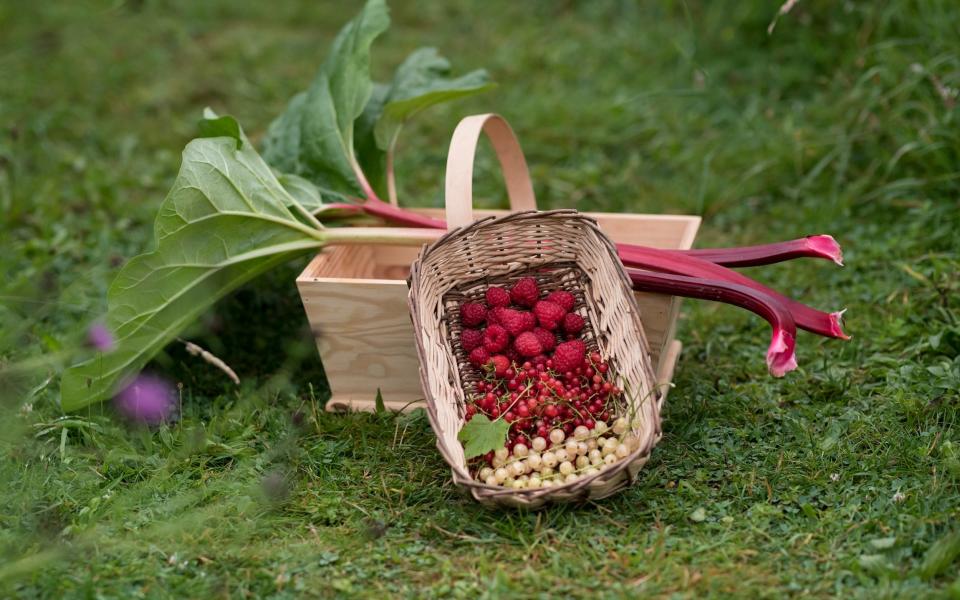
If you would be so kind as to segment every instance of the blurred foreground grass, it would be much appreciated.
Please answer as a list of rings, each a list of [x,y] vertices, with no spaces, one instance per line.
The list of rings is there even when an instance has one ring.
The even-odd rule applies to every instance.
[[[953,2],[802,2],[766,34],[778,6],[767,3],[494,2],[394,3],[394,28],[374,49],[375,72],[382,78],[414,47],[436,44],[460,69],[487,67],[500,85],[496,92],[428,113],[401,138],[400,190],[406,204],[438,205],[447,138],[458,118],[471,112],[500,111],[514,125],[529,157],[541,206],[618,211],[703,214],[702,245],[748,244],[829,231],[844,243],[848,268],[799,263],[766,268],[759,278],[824,309],[848,308],[851,343],[800,336],[800,370],[781,381],[768,378],[762,362],[766,325],[731,308],[687,302],[680,334],[686,345],[667,409],[664,439],[635,488],[596,505],[527,513],[488,512],[455,493],[423,415],[325,415],[325,385],[292,280],[302,264],[286,266],[224,302],[189,335],[228,361],[245,381],[239,389],[174,346],[152,368],[181,383],[182,420],[156,431],[129,430],[102,408],[63,418],[57,406],[58,370],[77,356],[84,329],[103,311],[105,289],[118,265],[150,244],[152,220],[204,105],[235,115],[255,137],[315,72],[331,36],[356,8],[342,3],[144,2],[12,3],[0,4],[0,274],[0,396],[6,416],[0,429],[0,588],[5,596],[93,597],[371,595],[487,597],[652,595],[913,597],[960,595],[957,562],[932,560],[956,536],[960,469],[960,321],[958,315],[960,256],[960,6]],[[483,158],[477,191],[495,203],[501,192],[489,155]]]

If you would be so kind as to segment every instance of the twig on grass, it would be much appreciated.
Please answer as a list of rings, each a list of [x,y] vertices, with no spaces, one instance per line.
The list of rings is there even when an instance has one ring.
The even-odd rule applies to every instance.
[[[199,356],[206,362],[217,368],[223,372],[236,384],[240,383],[239,378],[230,366],[226,364],[223,360],[197,345],[191,342],[181,340],[185,345],[187,352],[193,356]]]
[[[767,31],[768,35],[772,35],[774,29],[781,16],[788,14],[799,2],[799,0],[786,0],[780,7],[777,14],[768,26]]]

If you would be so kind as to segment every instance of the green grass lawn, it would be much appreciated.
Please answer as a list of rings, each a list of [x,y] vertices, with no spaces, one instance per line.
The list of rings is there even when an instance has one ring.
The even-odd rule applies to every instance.
[[[960,547],[960,3],[803,1],[766,34],[780,2],[393,2],[393,29],[374,49],[374,74],[383,79],[415,47],[434,44],[462,71],[485,66],[500,85],[494,92],[430,111],[403,134],[398,167],[402,203],[439,206],[447,138],[461,115],[492,111],[505,115],[521,136],[542,207],[703,215],[700,246],[758,243],[829,231],[844,244],[847,268],[809,261],[763,268],[757,277],[820,308],[849,308],[847,343],[800,334],[797,371],[778,381],[765,372],[766,323],[730,307],[687,301],[678,336],[686,343],[665,414],[664,437],[636,486],[602,502],[528,512],[487,510],[457,493],[423,413],[331,415],[321,411],[328,391],[293,281],[303,262],[279,269],[221,303],[188,334],[231,364],[244,380],[239,389],[174,344],[150,367],[182,384],[182,420],[156,431],[130,430],[100,407],[64,418],[58,407],[59,371],[74,360],[85,328],[105,311],[105,290],[120,263],[152,244],[152,221],[205,105],[238,117],[255,140],[318,68],[332,35],[359,8],[352,3],[135,1],[123,2],[11,2],[0,4],[0,394],[5,414],[0,430],[0,595],[7,597],[631,597],[959,597],[958,567],[947,546]],[[489,153],[484,154],[476,189],[492,206],[502,197]]]

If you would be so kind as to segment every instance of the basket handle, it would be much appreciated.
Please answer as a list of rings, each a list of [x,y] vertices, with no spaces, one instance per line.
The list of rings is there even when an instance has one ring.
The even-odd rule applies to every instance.
[[[498,115],[490,113],[464,117],[457,126],[452,136],[447,158],[445,186],[446,219],[449,230],[469,224],[473,221],[473,201],[472,188],[475,156],[480,134],[485,133],[489,139],[498,158],[506,185],[511,211],[536,210],[536,202],[529,172],[523,153],[517,138],[507,122]]]

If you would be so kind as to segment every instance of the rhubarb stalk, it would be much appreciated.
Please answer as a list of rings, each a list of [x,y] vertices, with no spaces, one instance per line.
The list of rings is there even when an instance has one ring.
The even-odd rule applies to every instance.
[[[626,244],[617,244],[620,257],[625,266],[708,279],[723,281],[748,287],[768,295],[784,305],[791,313],[798,327],[823,336],[844,339],[850,339],[841,329],[841,318],[843,311],[827,313],[815,309],[781,294],[748,277],[722,266],[691,256],[675,253],[671,254],[661,250]]]
[[[814,235],[798,239],[776,243],[735,248],[719,248],[684,250],[674,251],[676,252],[727,267],[748,267],[766,265],[804,257],[830,260],[843,267],[842,251],[835,239],[829,235]]]
[[[789,311],[782,302],[768,294],[740,284],[681,275],[660,273],[638,269],[628,268],[627,270],[635,290],[673,295],[722,302],[744,308],[757,314],[769,322],[772,328],[772,335],[766,358],[768,369],[773,376],[781,377],[798,366],[795,355],[796,333],[796,324]]]
[[[658,249],[626,244],[617,244],[618,251],[625,266],[729,282],[746,286],[775,298],[790,311],[798,327],[823,336],[842,339],[850,339],[842,330],[841,321],[842,311],[831,313],[820,311],[783,295],[751,279],[724,266],[725,262],[717,264],[686,252]],[[701,252],[712,252],[715,260],[765,265],[764,260],[775,262],[771,257],[784,256],[794,251],[797,256],[823,256],[840,263],[842,259],[839,247],[831,236],[821,235],[785,243],[762,246]],[[367,199],[361,201],[364,212],[395,224],[411,227],[445,229],[446,221],[429,217],[393,206],[381,200],[371,193]]]

